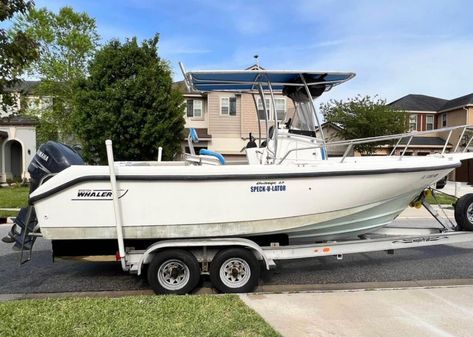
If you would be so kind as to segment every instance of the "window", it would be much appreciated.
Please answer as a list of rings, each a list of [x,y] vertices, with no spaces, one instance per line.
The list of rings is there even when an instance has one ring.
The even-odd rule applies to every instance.
[[[187,117],[202,117],[203,111],[203,104],[202,100],[190,99],[188,99],[187,102]]]
[[[236,116],[236,97],[221,97],[220,112],[221,115],[234,116]]]
[[[283,98],[275,98],[275,108],[278,121],[279,120],[283,120],[285,116],[286,112],[286,100]]]
[[[443,115],[442,113],[441,120],[441,125],[442,127],[446,127],[447,125],[447,115],[445,112]]]
[[[412,114],[410,115],[409,116],[409,127],[410,131],[414,131],[417,130],[417,114]]]
[[[258,98],[257,103],[258,114],[258,118],[261,120],[265,120],[266,118],[265,116],[263,103],[261,99],[262,98]],[[270,117],[270,99],[268,98],[265,99],[266,111],[266,115],[269,121]]]
[[[277,116],[277,119],[280,121],[284,119],[287,110],[286,105],[286,99],[284,98],[276,98],[274,99],[275,103],[275,108]],[[266,112],[268,119],[269,120],[273,120],[272,111],[272,100],[268,98],[265,98]],[[257,101],[258,116],[260,120],[265,120],[265,117],[263,103],[260,97]]]
[[[430,115],[427,115],[426,118],[426,130],[433,130],[434,128],[434,116]]]

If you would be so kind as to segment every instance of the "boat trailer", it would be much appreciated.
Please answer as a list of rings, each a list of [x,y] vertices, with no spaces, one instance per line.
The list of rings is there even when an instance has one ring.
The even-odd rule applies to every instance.
[[[145,249],[136,249],[125,245],[121,207],[118,197],[112,142],[107,140],[106,145],[113,201],[118,248],[116,259],[121,262],[122,269],[133,274],[147,274],[149,285],[158,294],[183,294],[191,292],[197,285],[202,275],[209,275],[213,286],[220,292],[228,293],[249,292],[255,289],[258,284],[261,264],[268,270],[276,267],[276,261],[331,256],[341,259],[347,254],[385,251],[390,254],[399,249],[412,248],[469,242],[473,241],[473,194],[468,194],[457,200],[455,207],[455,221],[451,220],[443,208],[438,211],[425,200],[430,193],[435,200],[438,194],[449,195],[429,187],[409,206],[418,208],[424,207],[441,227],[423,228],[415,227],[385,227],[368,234],[363,234],[356,239],[344,241],[327,241],[313,244],[291,245],[283,245],[276,240],[266,245],[261,245],[247,238],[229,237],[215,238],[164,240],[153,243]],[[30,261],[32,256],[32,247],[37,237],[41,236],[35,220],[33,205],[22,210],[24,223],[15,222],[20,233],[17,233],[17,245],[20,249],[20,264]]]

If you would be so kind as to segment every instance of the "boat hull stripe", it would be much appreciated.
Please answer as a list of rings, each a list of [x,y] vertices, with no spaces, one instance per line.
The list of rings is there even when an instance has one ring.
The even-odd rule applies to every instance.
[[[443,170],[455,168],[461,166],[460,162],[453,164],[440,166],[422,167],[367,170],[334,171],[314,172],[284,173],[254,174],[231,174],[209,175],[116,175],[117,181],[207,181],[230,180],[255,180],[278,179],[304,178],[319,177],[328,177],[351,176],[402,173]],[[33,197],[29,197],[29,203],[33,204],[38,201],[80,183],[91,181],[107,181],[111,178],[107,175],[88,175],[79,177],[53,188],[48,191]]]

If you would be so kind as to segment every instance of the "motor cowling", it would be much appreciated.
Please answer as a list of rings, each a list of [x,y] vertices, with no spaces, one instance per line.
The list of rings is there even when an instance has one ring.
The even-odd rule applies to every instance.
[[[84,165],[85,163],[81,156],[75,150],[64,144],[52,141],[48,141],[47,143],[41,145],[28,166],[28,170],[31,179],[30,192],[34,191],[39,185],[42,179],[46,176],[50,174],[58,173],[72,165]]]

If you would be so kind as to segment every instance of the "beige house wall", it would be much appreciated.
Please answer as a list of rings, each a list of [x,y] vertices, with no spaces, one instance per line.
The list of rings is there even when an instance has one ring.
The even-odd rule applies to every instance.
[[[239,94],[220,92],[212,92],[201,97],[191,94],[185,95],[185,99],[203,99],[203,117],[188,117],[185,114],[185,128],[206,128],[211,140],[206,145],[209,149],[223,154],[238,155],[245,155],[241,150],[247,144],[250,131],[254,137],[259,138],[257,110],[253,98],[251,94]],[[236,97],[236,116],[221,115],[221,97]],[[284,97],[286,101],[286,111],[294,111],[294,103],[289,99],[281,95],[275,95],[279,98]],[[262,138],[265,139],[266,129],[265,122],[261,120],[260,125]],[[268,127],[274,125],[274,121],[268,120]]]
[[[464,108],[453,110],[446,112],[447,116],[447,127],[458,126],[467,124],[467,114]],[[449,143],[455,147],[463,130],[459,129],[457,130],[453,130],[452,134],[450,138]],[[443,132],[438,135],[444,139],[447,139],[448,135],[448,132]],[[441,128],[442,118],[442,114],[439,114],[438,123],[438,127]]]
[[[465,124],[472,125],[473,123],[473,107],[471,106],[467,108],[467,123]]]
[[[192,96],[194,97],[185,97],[185,101],[184,104],[187,104],[187,99],[193,99],[202,100],[203,104],[202,105],[202,117],[188,117],[186,112],[184,116],[185,122],[185,128],[208,128],[209,121],[208,114],[207,101],[205,97],[198,97]],[[185,108],[185,112],[186,110],[188,108]]]
[[[345,140],[340,136],[338,130],[331,126],[324,125],[323,127],[323,131],[326,142],[332,142]],[[345,152],[347,148],[347,145],[340,145],[336,146],[333,146],[327,147],[327,153],[329,157],[334,156],[342,156]],[[316,131],[316,135],[317,137],[321,137],[320,130]],[[350,153],[353,154],[353,151]]]
[[[226,93],[212,92],[207,95],[209,122],[209,127],[208,131],[212,138],[240,138],[241,99],[233,93]],[[236,104],[236,116],[223,115],[220,113],[221,107],[221,97],[237,97]]]

